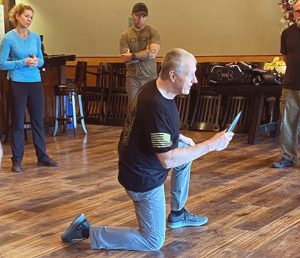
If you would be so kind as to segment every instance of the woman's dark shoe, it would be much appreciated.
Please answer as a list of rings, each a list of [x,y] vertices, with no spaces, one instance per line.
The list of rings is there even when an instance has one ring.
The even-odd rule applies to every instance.
[[[12,172],[16,172],[19,173],[23,171],[22,167],[21,166],[21,162],[15,161],[13,161],[11,169]]]
[[[55,161],[50,158],[48,158],[44,160],[40,160],[37,162],[37,166],[41,166],[52,167],[59,167],[59,163]]]

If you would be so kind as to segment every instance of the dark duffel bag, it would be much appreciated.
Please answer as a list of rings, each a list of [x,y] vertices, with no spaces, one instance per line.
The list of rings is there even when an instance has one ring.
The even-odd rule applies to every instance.
[[[267,71],[263,70],[255,69],[253,71],[253,83],[256,85],[278,85],[282,83],[282,78],[280,74],[275,70],[271,70]]]
[[[252,72],[252,68],[249,66],[245,64],[241,63],[229,63],[231,64],[222,65],[218,65],[218,64],[211,67],[208,74],[208,83],[211,85],[216,85],[237,84],[252,84],[253,78]]]

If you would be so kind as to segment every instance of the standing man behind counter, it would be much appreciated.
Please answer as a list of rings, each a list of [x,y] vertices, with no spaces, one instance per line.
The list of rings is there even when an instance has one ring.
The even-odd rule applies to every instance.
[[[120,41],[120,51],[122,60],[126,63],[126,89],[130,103],[139,89],[147,82],[157,78],[157,67],[155,58],[160,49],[160,36],[157,30],[145,24],[148,14],[148,7],[143,3],[136,3],[133,7],[131,15],[132,16],[133,24],[130,28],[122,33]]]

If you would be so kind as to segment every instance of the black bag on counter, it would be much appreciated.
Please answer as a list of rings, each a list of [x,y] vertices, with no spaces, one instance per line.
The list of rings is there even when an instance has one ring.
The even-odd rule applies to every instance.
[[[213,85],[239,84],[252,84],[253,78],[251,65],[241,62],[237,62],[235,63],[231,63],[223,65],[222,64],[218,64],[214,65],[209,69],[208,78],[208,84]]]
[[[282,78],[280,74],[275,70],[271,70],[267,71],[258,69],[254,69],[253,72],[253,83],[256,85],[278,85],[282,83]]]

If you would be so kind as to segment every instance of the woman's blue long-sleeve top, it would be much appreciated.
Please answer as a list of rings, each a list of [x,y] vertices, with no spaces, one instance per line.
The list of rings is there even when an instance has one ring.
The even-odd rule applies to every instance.
[[[14,30],[12,30],[5,34],[1,43],[0,50],[0,70],[8,70],[8,79],[18,82],[41,82],[41,77],[39,67],[43,67],[44,61],[41,49],[41,41],[40,36],[30,31],[29,36],[25,39],[21,38]],[[26,66],[25,59],[32,56],[36,56],[38,59],[38,66]]]

